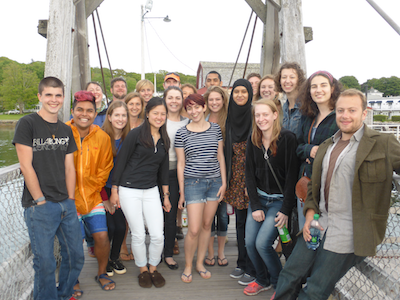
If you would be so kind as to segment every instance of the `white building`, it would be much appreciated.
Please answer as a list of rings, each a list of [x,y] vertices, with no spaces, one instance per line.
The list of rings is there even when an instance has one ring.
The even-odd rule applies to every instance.
[[[368,106],[373,109],[373,115],[387,115],[389,120],[392,116],[396,116],[400,115],[400,96],[388,97],[382,97],[383,93],[379,92],[379,91],[372,88],[367,92],[367,98]]]

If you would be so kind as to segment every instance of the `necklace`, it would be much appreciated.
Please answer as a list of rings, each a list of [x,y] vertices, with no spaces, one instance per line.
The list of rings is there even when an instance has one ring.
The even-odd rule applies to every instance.
[[[57,126],[55,131],[53,134],[52,131],[51,132],[50,128],[47,123],[39,113],[38,111],[37,114],[41,117],[49,131],[54,141],[55,137],[56,132],[57,134],[59,123],[57,119]]]

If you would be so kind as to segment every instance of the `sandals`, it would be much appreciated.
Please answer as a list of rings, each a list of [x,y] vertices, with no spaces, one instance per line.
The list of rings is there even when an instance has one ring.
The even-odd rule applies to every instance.
[[[182,282],[187,283],[191,283],[192,281],[192,274],[187,275],[183,273],[182,272],[181,278]]]
[[[74,292],[73,297],[76,297],[74,298],[79,299],[84,293],[84,291],[80,289],[75,289],[73,290]],[[77,278],[75,285],[79,284],[79,280]],[[76,295],[76,293],[80,293],[80,295]]]
[[[133,254],[131,253],[122,253],[121,251],[120,256],[120,260],[125,261],[135,260],[134,259]]]
[[[94,278],[97,283],[101,286],[102,290],[107,291],[111,291],[115,289],[116,288],[116,284],[112,279],[108,278],[107,274],[105,273],[100,275],[99,275]],[[109,281],[103,285],[101,284],[100,279],[105,279]],[[106,289],[104,288],[110,285],[113,284],[114,282],[114,288],[112,289]]]
[[[221,258],[218,257],[218,265],[222,267],[227,266],[229,263],[226,258],[227,257]]]
[[[206,269],[204,270],[206,271],[201,271],[197,270],[197,271],[202,278],[205,279],[210,279],[211,277],[211,272]]]
[[[204,264],[207,266],[211,267],[215,265],[215,257],[211,258],[211,259],[207,257],[206,257],[204,261]]]

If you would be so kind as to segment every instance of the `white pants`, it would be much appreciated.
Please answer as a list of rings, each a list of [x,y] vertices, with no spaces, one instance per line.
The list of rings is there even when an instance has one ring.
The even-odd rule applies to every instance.
[[[150,237],[149,254],[148,264],[155,266],[159,264],[164,245],[163,224],[163,214],[159,191],[157,186],[149,189],[138,189],[122,187],[120,185],[119,192],[120,204],[130,228],[131,231],[132,243],[131,247],[135,258],[135,264],[139,267],[145,267],[147,264],[146,248],[145,241],[146,236],[145,232],[144,219],[146,222]]]

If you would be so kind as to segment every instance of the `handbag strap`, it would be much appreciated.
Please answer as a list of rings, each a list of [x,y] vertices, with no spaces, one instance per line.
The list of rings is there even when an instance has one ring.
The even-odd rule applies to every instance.
[[[283,195],[283,190],[280,184],[276,175],[272,166],[269,161],[269,157],[265,148],[263,144],[262,146],[262,150],[264,155],[264,158],[267,162],[270,169],[277,184],[282,195]]]
[[[308,144],[310,144],[310,140],[312,129],[316,119],[316,116],[313,120],[309,130],[308,137]]]

